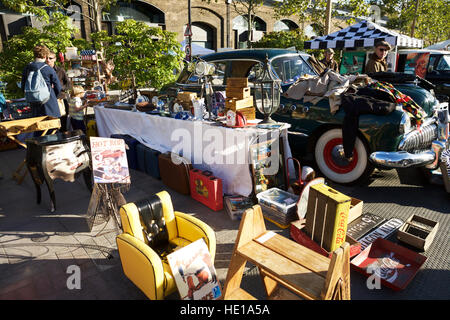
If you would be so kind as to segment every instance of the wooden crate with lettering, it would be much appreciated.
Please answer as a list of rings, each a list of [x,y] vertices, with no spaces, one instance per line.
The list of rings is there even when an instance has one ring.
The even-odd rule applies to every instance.
[[[344,243],[347,229],[348,218],[351,202],[351,198],[337,191],[322,183],[310,187],[307,209],[305,231],[311,239],[317,243],[328,252],[332,252],[338,248]]]
[[[244,108],[253,107],[253,97],[250,96],[250,97],[243,99],[233,99],[235,98],[228,99],[228,97],[225,101],[225,108],[228,109],[235,111],[239,110]]]

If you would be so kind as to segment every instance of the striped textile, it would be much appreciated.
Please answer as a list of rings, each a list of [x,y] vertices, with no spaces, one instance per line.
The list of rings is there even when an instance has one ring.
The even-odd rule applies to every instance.
[[[362,47],[373,47],[375,43],[383,40],[388,42],[392,46],[415,48],[423,48],[423,40],[409,37],[383,27],[374,23],[366,21],[362,21],[339,31],[305,42],[303,47],[306,49],[319,49],[334,48],[338,49]]]

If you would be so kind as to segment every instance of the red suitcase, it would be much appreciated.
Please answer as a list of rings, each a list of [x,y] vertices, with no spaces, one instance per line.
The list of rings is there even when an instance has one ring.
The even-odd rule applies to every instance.
[[[197,169],[190,169],[190,191],[192,198],[202,203],[210,208],[215,211],[223,210],[223,201],[222,180],[216,177],[209,171],[201,171]]]

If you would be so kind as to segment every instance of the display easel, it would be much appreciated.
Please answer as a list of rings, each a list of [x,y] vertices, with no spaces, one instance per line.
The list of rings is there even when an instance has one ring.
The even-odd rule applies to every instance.
[[[87,217],[88,225],[91,232],[97,214],[103,211],[107,216],[113,219],[117,231],[121,231],[122,227],[119,211],[121,206],[126,204],[126,200],[120,191],[124,188],[128,188],[129,185],[107,183],[94,183],[93,189],[86,216]]]
[[[325,257],[287,238],[266,230],[260,205],[256,205],[244,213],[241,222],[226,279],[223,296],[227,300],[256,300],[253,296],[246,291],[240,288],[245,266],[248,261],[257,266],[263,281],[268,299],[300,299],[317,300],[321,299],[328,300],[350,300],[350,278],[349,243],[345,244],[334,252],[331,259]]]
[[[18,140],[16,136],[23,133],[29,133],[38,131],[42,131],[41,136],[49,134],[54,134],[61,126],[59,119],[46,116],[42,116],[40,117],[36,117],[9,121],[5,121],[0,123],[0,135],[5,136],[9,139],[15,142],[26,149],[27,148],[26,144]],[[16,170],[13,173],[12,178],[17,181],[18,185],[22,183],[28,171],[25,165],[27,160],[23,160]]]

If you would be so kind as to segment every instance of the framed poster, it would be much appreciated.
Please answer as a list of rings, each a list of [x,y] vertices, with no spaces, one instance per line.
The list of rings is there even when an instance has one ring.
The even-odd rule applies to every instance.
[[[427,77],[426,76],[427,71],[427,67],[429,60],[430,54],[429,52],[423,53],[418,52],[416,53],[411,53],[407,54],[405,63],[404,72],[410,74],[414,74],[423,78]]]
[[[167,257],[168,262],[175,280],[178,291],[182,300],[216,300],[222,296],[220,284],[217,278],[215,269],[212,263],[211,257],[205,242],[202,238],[169,254]]]
[[[115,183],[130,184],[130,177],[125,148],[125,143],[123,139],[118,139],[95,137],[91,137],[90,141],[92,160],[94,183]]]
[[[347,52],[343,52],[343,54],[340,66],[340,74],[355,74],[357,73],[362,74],[363,72],[366,60],[366,52],[362,51],[351,51]]]

